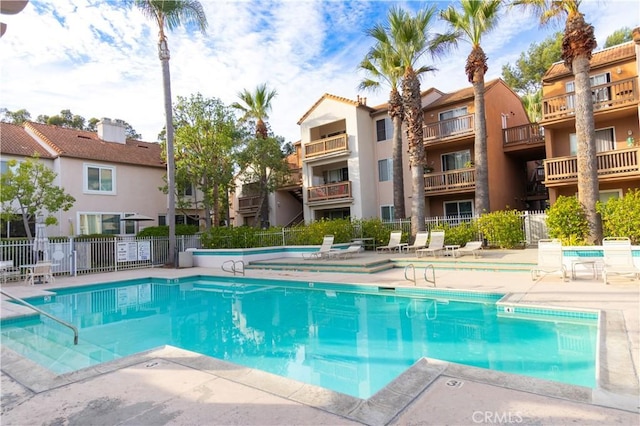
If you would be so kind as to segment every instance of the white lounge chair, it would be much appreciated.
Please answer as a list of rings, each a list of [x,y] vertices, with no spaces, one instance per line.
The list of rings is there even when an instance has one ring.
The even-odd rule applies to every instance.
[[[428,232],[424,231],[420,231],[416,233],[416,235],[415,239],[412,245],[409,245],[405,247],[406,251],[410,251],[425,248],[427,247],[428,236],[429,236]]]
[[[392,231],[390,234],[389,243],[385,246],[381,246],[377,247],[377,252],[387,251],[391,252],[392,251],[399,250],[404,245],[399,241],[401,241],[402,233],[401,231]]]
[[[29,285],[34,285],[36,277],[40,282],[52,283],[55,281],[53,275],[51,262],[39,262],[31,266],[28,270],[26,280]]]
[[[6,261],[0,261],[0,275],[4,284],[9,280],[14,279],[18,279],[22,276],[19,268],[15,267],[13,260],[8,260]]]
[[[347,259],[351,257],[356,253],[360,253],[363,249],[362,245],[359,243],[352,243],[345,249],[331,249],[327,257],[332,258],[343,259]]]
[[[625,237],[605,237],[602,242],[604,257],[602,275],[605,284],[608,284],[608,278],[613,275],[626,276],[630,277],[634,280],[640,276],[640,269],[635,266],[633,259],[630,239]]]
[[[540,278],[543,274],[560,273],[564,282],[568,277],[567,269],[563,262],[562,245],[560,240],[556,239],[542,239],[538,241],[538,262],[537,266],[531,269],[532,281]]]
[[[442,253],[444,249],[445,231],[431,231],[431,234],[428,247],[421,249],[416,250],[417,257],[422,257],[422,255],[428,255],[430,254],[437,257],[439,253]]]
[[[480,250],[482,250],[483,241],[470,241],[468,242],[467,242],[465,246],[460,248],[456,250],[456,254],[462,256],[460,255],[469,254],[473,254],[474,258],[475,258],[480,254]]]
[[[319,250],[314,252],[306,253],[302,253],[302,257],[307,260],[312,259],[320,259],[324,258],[329,257],[332,247],[334,239],[334,235],[325,235],[322,243]]]

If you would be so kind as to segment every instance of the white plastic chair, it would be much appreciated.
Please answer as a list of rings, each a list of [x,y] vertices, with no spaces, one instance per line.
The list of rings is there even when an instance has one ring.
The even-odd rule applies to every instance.
[[[428,236],[429,236],[428,232],[424,231],[420,231],[416,233],[416,236],[413,244],[405,247],[407,251],[415,250],[425,248],[427,247]]]
[[[387,251],[391,252],[397,250],[399,251],[402,246],[401,241],[402,231],[392,231],[390,234],[389,243],[385,246],[381,246],[377,247],[377,252]]]
[[[455,251],[459,255],[469,254],[473,254],[474,258],[475,258],[480,254],[480,250],[482,250],[482,246],[483,242],[481,241],[468,241],[465,246],[460,248]]]
[[[331,248],[333,244],[334,239],[334,235],[324,235],[323,241],[319,250],[315,252],[312,252],[307,254],[303,253],[302,256],[303,258],[308,260],[311,259],[319,259],[323,258],[328,257],[332,249]]]
[[[612,275],[628,276],[635,280],[636,278],[640,277],[640,269],[636,267],[633,261],[632,251],[630,239],[625,237],[605,237],[602,242],[604,258],[602,274],[604,283],[608,285],[608,277]]]
[[[430,254],[437,257],[438,253],[442,253],[444,249],[445,231],[431,231],[431,235],[428,247],[421,249],[416,250],[417,257],[421,257],[421,255],[425,255]]]
[[[561,241],[557,239],[542,239],[538,241],[538,262],[537,266],[531,269],[532,281],[540,278],[543,274],[560,273],[564,282],[568,277],[567,269],[563,262],[562,245]]]

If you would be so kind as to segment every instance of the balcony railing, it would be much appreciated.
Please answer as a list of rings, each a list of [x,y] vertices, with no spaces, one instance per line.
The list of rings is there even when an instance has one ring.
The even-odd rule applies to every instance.
[[[526,124],[524,125],[503,129],[503,144],[505,147],[509,146],[509,147],[517,145],[527,145],[540,143],[544,143],[544,128],[536,124]]]
[[[473,134],[474,130],[474,114],[467,115],[445,120],[442,120],[435,123],[428,124],[424,126],[424,138],[425,142],[432,142],[443,139],[463,136]]]
[[[427,173],[424,175],[425,189],[426,194],[437,192],[450,192],[471,189],[475,189],[475,168],[466,168],[451,171],[434,173]]]
[[[334,183],[325,185],[310,187],[308,189],[308,201],[311,202],[340,199],[348,198],[352,198],[351,189],[351,181],[346,181],[344,182]]]
[[[238,199],[238,208],[240,213],[249,213],[257,211],[262,197],[255,195],[251,196],[240,196]]]
[[[616,178],[628,176],[640,176],[640,148],[630,148],[597,153],[598,178]],[[544,164],[545,170],[545,185],[549,186],[560,183],[566,183],[570,181],[576,181],[578,173],[577,158],[574,156],[545,160]]]
[[[635,78],[624,80],[591,87],[594,112],[626,105],[633,105],[637,103],[638,99],[638,91]],[[543,120],[549,120],[572,116],[575,112],[575,93],[567,94],[543,99]]]
[[[305,153],[305,158],[311,158],[337,152],[348,151],[348,139],[346,134],[342,134],[340,135],[334,136],[311,142],[304,145]]]
[[[299,169],[290,169],[289,174],[285,176],[279,187],[283,188],[302,185],[302,169],[298,168]]]

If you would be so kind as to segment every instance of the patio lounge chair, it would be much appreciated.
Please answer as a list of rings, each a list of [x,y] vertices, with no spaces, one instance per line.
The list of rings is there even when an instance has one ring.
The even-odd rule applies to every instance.
[[[416,233],[416,235],[415,239],[412,245],[409,245],[405,247],[406,251],[416,250],[419,249],[426,248],[429,234],[425,231],[420,231]]]
[[[378,253],[384,251],[389,251],[389,252],[397,250],[400,251],[400,249],[403,245],[407,245],[401,243],[402,231],[391,231],[389,239],[389,243],[385,246],[380,246],[376,249]]]
[[[331,258],[342,259],[347,259],[353,256],[354,254],[359,253],[363,250],[361,243],[352,243],[345,249],[331,249],[327,257]]]
[[[28,271],[26,280],[29,285],[34,285],[35,277],[41,282],[53,283],[54,279],[52,269],[52,262],[39,262],[30,267]]]
[[[15,279],[19,279],[21,275],[20,269],[14,266],[13,260],[9,260],[5,261],[0,261],[0,275],[3,283],[7,283],[7,280]]]
[[[307,260],[312,259],[320,259],[324,258],[329,257],[331,250],[332,252],[332,247],[334,239],[334,235],[324,235],[323,241],[319,250],[315,252],[307,253],[302,253],[302,257]]]
[[[438,256],[438,253],[443,253],[444,247],[445,231],[431,231],[431,235],[428,247],[421,249],[416,250],[417,257],[422,257],[422,255],[428,255],[430,254],[436,257]]]
[[[475,258],[480,254],[480,250],[482,250],[482,246],[483,242],[481,241],[468,241],[465,246],[460,248],[456,250],[456,254],[461,255],[459,256],[466,254],[473,254],[474,258]]]
[[[640,277],[640,268],[636,267],[633,260],[631,245],[630,239],[625,237],[605,237],[602,242],[604,257],[604,261],[602,273],[604,283],[608,285],[608,278],[613,275],[628,276],[634,279]]]
[[[559,239],[541,239],[538,243],[538,262],[537,266],[531,269],[532,281],[540,278],[543,274],[560,273],[564,282],[568,277],[568,273],[563,261],[562,245]]]

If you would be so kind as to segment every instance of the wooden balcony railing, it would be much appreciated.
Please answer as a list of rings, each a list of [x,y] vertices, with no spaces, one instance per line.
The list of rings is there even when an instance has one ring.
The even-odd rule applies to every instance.
[[[284,188],[294,186],[298,186],[302,185],[302,169],[298,168],[299,169],[290,169],[289,173],[283,180],[278,187]]]
[[[348,138],[346,133],[339,135],[311,142],[304,145],[305,153],[305,158],[312,158],[336,152],[347,151],[348,149]]]
[[[637,104],[638,100],[638,91],[635,78],[631,78],[613,83],[609,83],[595,86],[592,87],[592,98],[594,105],[594,112],[621,106]],[[567,94],[543,99],[543,120],[549,120],[572,116],[575,112],[575,93]]]
[[[527,145],[531,144],[544,143],[544,128],[537,124],[526,124],[524,125],[503,129],[503,146]]]
[[[475,168],[464,168],[445,172],[431,173],[427,173],[424,175],[425,187],[425,193],[453,191],[475,188]]]
[[[252,196],[240,196],[238,199],[238,206],[239,212],[244,213],[256,212],[260,204],[260,196],[254,195]]]
[[[640,177],[640,148],[630,148],[597,153],[598,174],[599,178],[604,178],[632,176]],[[577,162],[577,158],[574,156],[551,159],[544,160],[545,174],[545,186],[551,186],[555,183],[564,183],[577,180],[578,171]]]
[[[435,123],[428,124],[424,126],[424,138],[425,142],[432,142],[443,139],[462,136],[474,133],[474,114],[467,115],[445,120],[442,120]]]
[[[346,182],[341,182],[318,186],[308,188],[308,201],[311,202],[329,200],[349,198],[352,198],[351,189],[351,181],[344,181]]]

